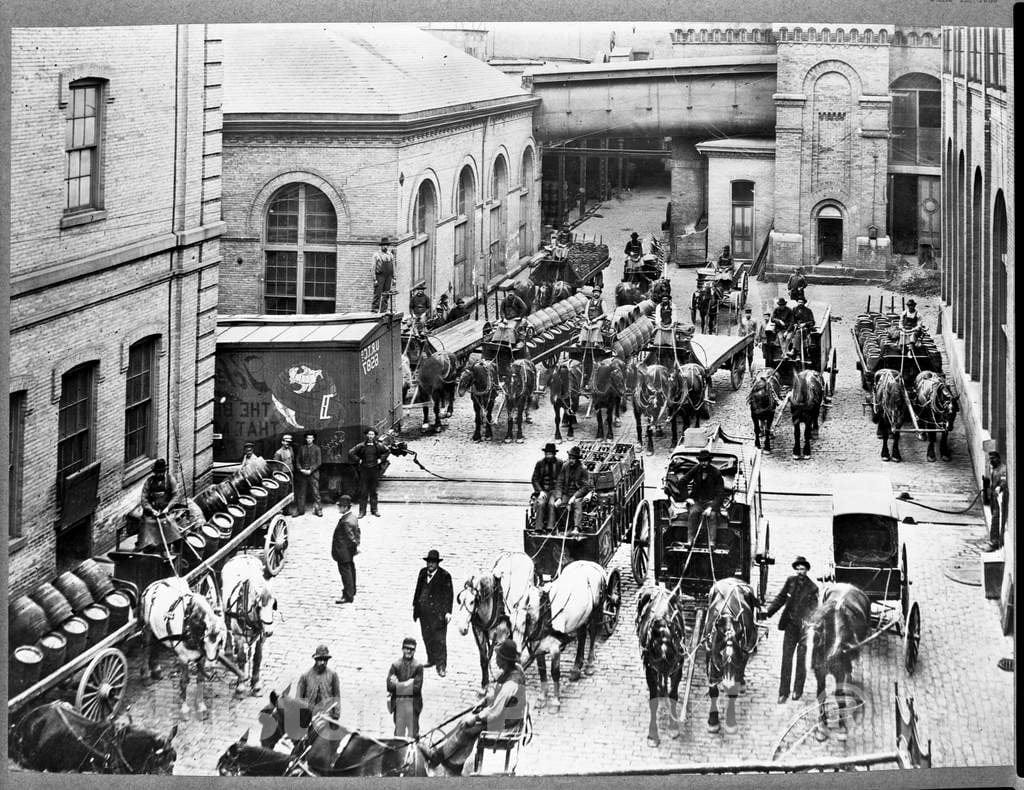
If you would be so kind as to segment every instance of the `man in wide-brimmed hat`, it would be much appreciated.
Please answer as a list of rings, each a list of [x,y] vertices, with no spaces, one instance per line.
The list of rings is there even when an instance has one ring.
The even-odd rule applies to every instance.
[[[314,713],[329,710],[340,702],[340,685],[337,673],[327,667],[327,662],[331,658],[329,650],[325,644],[320,644],[313,654],[314,666],[301,676],[297,685],[296,696],[307,703]]]
[[[430,549],[424,559],[426,566],[420,569],[413,598],[413,621],[419,620],[427,657],[426,667],[436,666],[439,677],[445,677],[447,661],[446,636],[447,626],[451,618],[454,597],[451,577],[449,573],[440,567],[441,558],[437,549]]]
[[[679,487],[684,490],[687,485],[691,486],[689,498],[692,502],[688,516],[688,543],[692,545],[697,536],[702,521],[707,525],[707,538],[712,549],[716,544],[719,514],[725,497],[725,488],[722,473],[712,463],[712,454],[708,449],[702,449],[698,454],[698,463],[680,480]]]
[[[422,691],[423,679],[423,665],[415,659],[416,639],[407,636],[402,642],[402,656],[391,664],[386,683],[389,694],[388,707],[395,723],[395,735],[415,738],[419,737],[419,718],[423,705]]]
[[[571,526],[578,530],[581,526],[584,501],[592,490],[588,474],[581,461],[582,453],[579,446],[573,446],[568,452],[568,460],[563,464],[558,486],[559,498],[556,502],[556,506],[560,506],[564,501],[572,519]],[[567,521],[566,530],[570,525]]]
[[[556,503],[560,495],[559,486],[563,465],[557,458],[557,449],[554,443],[549,442],[543,448],[544,457],[536,463],[531,480],[534,492],[534,517],[536,529],[551,531],[555,525],[555,513]]]
[[[784,631],[782,660],[778,702],[783,705],[789,697],[794,654],[796,650],[795,675],[792,679],[792,699],[797,700],[801,697],[806,677],[806,624],[818,605],[818,586],[807,576],[811,565],[805,557],[798,555],[791,565],[796,572],[787,579],[782,589],[759,619],[768,619],[781,608],[785,607],[779,621],[779,630]]]
[[[389,293],[393,286],[395,257],[390,248],[390,243],[388,237],[382,237],[380,243],[380,248],[373,256],[374,270],[374,289],[371,309],[375,312],[384,312],[390,305]]]
[[[787,284],[787,288],[790,293],[790,298],[796,300],[804,296],[804,291],[807,285],[807,281],[804,272],[804,267],[798,266],[789,279]]]

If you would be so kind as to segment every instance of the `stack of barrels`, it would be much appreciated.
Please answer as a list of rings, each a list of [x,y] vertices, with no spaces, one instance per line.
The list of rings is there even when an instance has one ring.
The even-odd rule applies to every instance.
[[[594,272],[600,268],[604,261],[609,260],[609,251],[606,244],[596,244],[591,241],[581,243],[575,242],[568,248],[567,261],[572,270],[580,280],[587,280]]]
[[[134,602],[128,593],[116,589],[109,575],[93,560],[87,559],[72,570],[36,587],[31,593],[14,598],[9,605],[9,624],[10,644],[13,648],[9,659],[10,695],[16,696],[99,643],[111,633],[128,622]]]
[[[529,328],[527,345],[530,358],[536,361],[552,348],[560,344],[582,324],[582,314],[585,310],[588,302],[588,297],[580,292],[545,308],[541,308],[525,318]]]
[[[292,480],[290,474],[282,468],[273,469],[271,464],[261,458],[256,458],[228,479],[206,488],[194,498],[206,522],[202,529],[205,545],[205,557],[211,556],[222,545],[247,528],[291,493]]]
[[[874,373],[878,370],[883,357],[902,354],[899,338],[892,340],[889,335],[891,328],[899,326],[899,316],[874,312],[859,314],[856,319],[854,333],[861,350],[865,363],[863,374],[863,383],[866,388],[870,388]],[[921,327],[919,342],[912,347],[912,352],[918,363],[908,363],[915,375],[919,369],[930,369],[941,374],[942,366],[941,353],[931,335]]]

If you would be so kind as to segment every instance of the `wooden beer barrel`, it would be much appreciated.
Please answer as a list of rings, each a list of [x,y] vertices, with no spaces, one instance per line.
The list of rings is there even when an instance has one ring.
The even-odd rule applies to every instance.
[[[88,624],[88,629],[86,641],[86,649],[93,647],[101,641],[107,636],[109,625],[109,612],[106,607],[100,604],[94,604],[85,608],[82,612],[82,617]]]
[[[249,526],[256,518],[257,501],[250,495],[240,496],[237,503],[244,511],[244,517],[240,528],[236,525],[235,529],[236,533]]]
[[[208,486],[195,497],[193,501],[197,504],[207,521],[211,519],[214,514],[222,512],[226,509],[227,504],[221,496],[215,486]]]
[[[19,694],[40,680],[43,658],[43,652],[38,648],[31,645],[23,645],[15,648],[12,659],[10,677],[11,683],[9,693],[13,695]]]
[[[65,662],[67,642],[65,638],[61,633],[55,631],[46,634],[37,642],[37,647],[41,650],[43,657],[40,677],[45,677],[60,668]]]
[[[225,542],[230,539],[235,530],[235,519],[229,512],[215,514],[210,521],[209,524],[218,530],[220,541]],[[241,521],[244,522],[244,509],[237,505],[231,507],[241,512]]]
[[[275,471],[273,474],[273,478],[278,484],[281,490],[281,498],[283,498],[292,492],[292,477],[283,471]]]
[[[53,581],[53,586],[64,595],[75,612],[79,612],[94,602],[93,596],[85,582],[73,573],[69,571],[61,574]]]
[[[70,661],[82,653],[86,648],[88,637],[89,625],[85,619],[76,616],[71,618],[62,625],[60,631],[66,640],[66,661]]]
[[[28,596],[23,595],[13,600],[9,606],[9,624],[10,644],[14,646],[32,644],[39,640],[49,629],[48,619],[45,610]]]
[[[214,554],[218,550],[221,540],[221,534],[220,530],[216,525],[208,523],[203,525],[200,529],[200,533],[205,541],[205,545],[204,558],[208,558]]]
[[[94,600],[100,601],[115,590],[110,577],[100,566],[97,562],[91,559],[87,559],[74,568],[72,572],[85,582]]]
[[[131,610],[131,600],[123,592],[115,591],[109,595],[104,599],[103,604],[109,611],[109,630],[115,630],[121,627],[127,623],[129,619]]]
[[[230,483],[237,495],[243,495],[248,493],[252,483],[249,476],[245,471],[240,470],[230,477]]]
[[[267,507],[269,509],[276,505],[283,496],[281,489],[277,482],[271,478],[266,478],[261,481],[259,486],[267,491],[268,496]]]
[[[72,607],[64,595],[49,583],[43,583],[28,596],[42,608],[51,628],[57,628],[74,614]]]
[[[268,493],[266,489],[261,486],[253,486],[250,490],[250,495],[255,501],[256,505],[254,513],[254,520],[259,518],[268,510]]]

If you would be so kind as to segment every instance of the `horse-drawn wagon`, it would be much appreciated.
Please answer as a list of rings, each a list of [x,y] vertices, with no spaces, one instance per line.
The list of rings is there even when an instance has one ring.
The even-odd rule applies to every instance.
[[[24,661],[15,661],[8,711],[11,716],[55,689],[60,695],[74,693],[74,710],[94,721],[113,718],[122,706],[127,685],[128,661],[120,646],[145,633],[147,626],[142,616],[142,594],[153,582],[178,575],[219,610],[221,598],[219,569],[240,550],[258,549],[267,574],[279,573],[288,543],[287,523],[281,515],[293,500],[291,474],[272,470],[273,461],[254,464],[225,482],[205,488],[190,506],[171,510],[168,514],[181,538],[158,547],[156,552],[126,551],[119,548],[130,530],[117,529],[117,548],[107,555],[114,568],[110,574],[97,562],[87,561],[29,595],[12,602],[12,644],[30,656],[36,655],[35,667],[26,667]],[[28,606],[35,597],[44,602],[42,619]]]
[[[640,254],[632,254],[627,257],[624,263],[624,269],[622,281],[635,285],[639,292],[644,295],[648,294],[654,282],[664,277],[665,261],[659,247],[652,247],[651,241],[647,239],[647,243],[641,243],[645,250]]]
[[[732,260],[727,267],[723,268],[713,262],[708,262],[706,266],[696,270],[696,287],[691,299],[692,320],[696,323],[695,318],[702,292],[706,292],[710,289],[715,289],[718,300],[719,308],[725,307],[735,312],[745,308],[749,290],[749,263]]]
[[[531,262],[531,270],[528,280],[537,288],[539,305],[546,306],[552,302],[550,296],[556,283],[563,282],[574,290],[586,285],[603,286],[603,271],[610,263],[608,247],[599,241],[581,239],[572,241],[564,247],[545,248],[544,254],[536,256]]]
[[[888,632],[894,632],[903,637],[904,668],[911,675],[916,667],[921,637],[921,616],[919,604],[911,599],[906,546],[900,541],[898,514],[890,480],[886,475],[874,473],[848,473],[834,475],[832,499],[832,548],[831,557],[823,575],[823,582],[851,584],[865,593],[871,604],[871,620],[874,631],[861,645]]]
[[[790,386],[794,373],[803,370],[814,370],[822,375],[826,397],[825,404],[830,403],[834,390],[838,371],[837,360],[837,351],[833,344],[831,329],[831,305],[811,307],[816,319],[815,326],[809,330],[802,327],[794,327],[791,338],[784,338],[772,326],[766,326],[762,346],[762,353],[766,368],[775,370],[783,386]]]
[[[858,314],[852,331],[857,358],[857,368],[861,373],[862,386],[866,390],[871,390],[875,375],[879,370],[888,369],[898,372],[904,380],[906,389],[912,388],[915,377],[926,370],[942,375],[942,357],[935,341],[925,327],[919,323],[913,331],[900,329],[900,316],[895,311],[894,295],[890,297],[889,311],[884,312],[883,298],[879,296],[878,311],[871,311],[872,300],[869,296],[866,313]]]

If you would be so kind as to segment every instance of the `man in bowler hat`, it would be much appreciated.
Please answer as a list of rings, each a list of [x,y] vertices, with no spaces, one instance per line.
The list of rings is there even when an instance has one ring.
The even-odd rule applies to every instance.
[[[536,463],[531,480],[535,496],[535,507],[534,514],[536,529],[550,531],[554,529],[556,522],[556,504],[560,495],[559,486],[562,474],[563,463],[557,459],[557,449],[554,443],[548,442],[543,449],[544,457]]]
[[[332,539],[332,557],[337,564],[343,587],[342,597],[334,602],[341,604],[351,603],[356,593],[356,572],[354,557],[357,553],[361,537],[358,521],[351,508],[351,498],[347,495],[341,495],[338,500],[341,516],[336,526]]]
[[[447,626],[451,618],[454,597],[451,577],[449,573],[440,567],[441,557],[436,549],[430,549],[424,559],[426,566],[419,571],[413,599],[413,621],[419,620],[427,656],[426,667],[436,666],[436,671],[440,677],[445,677],[447,660],[446,639]]]
[[[402,644],[402,656],[391,664],[387,678],[387,687],[389,694],[388,707],[393,716],[395,724],[395,735],[415,738],[419,737],[419,718],[423,705],[422,693],[423,677],[423,665],[414,658],[417,642],[413,637],[406,637]]]
[[[818,587],[807,575],[811,565],[804,556],[797,556],[792,565],[796,573],[790,576],[765,612],[759,614],[759,619],[767,619],[784,607],[778,628],[784,632],[783,649],[778,703],[783,705],[789,696],[794,654],[796,650],[795,676],[792,684],[792,699],[797,700],[801,697],[806,677],[806,652],[805,625],[818,605]]]

